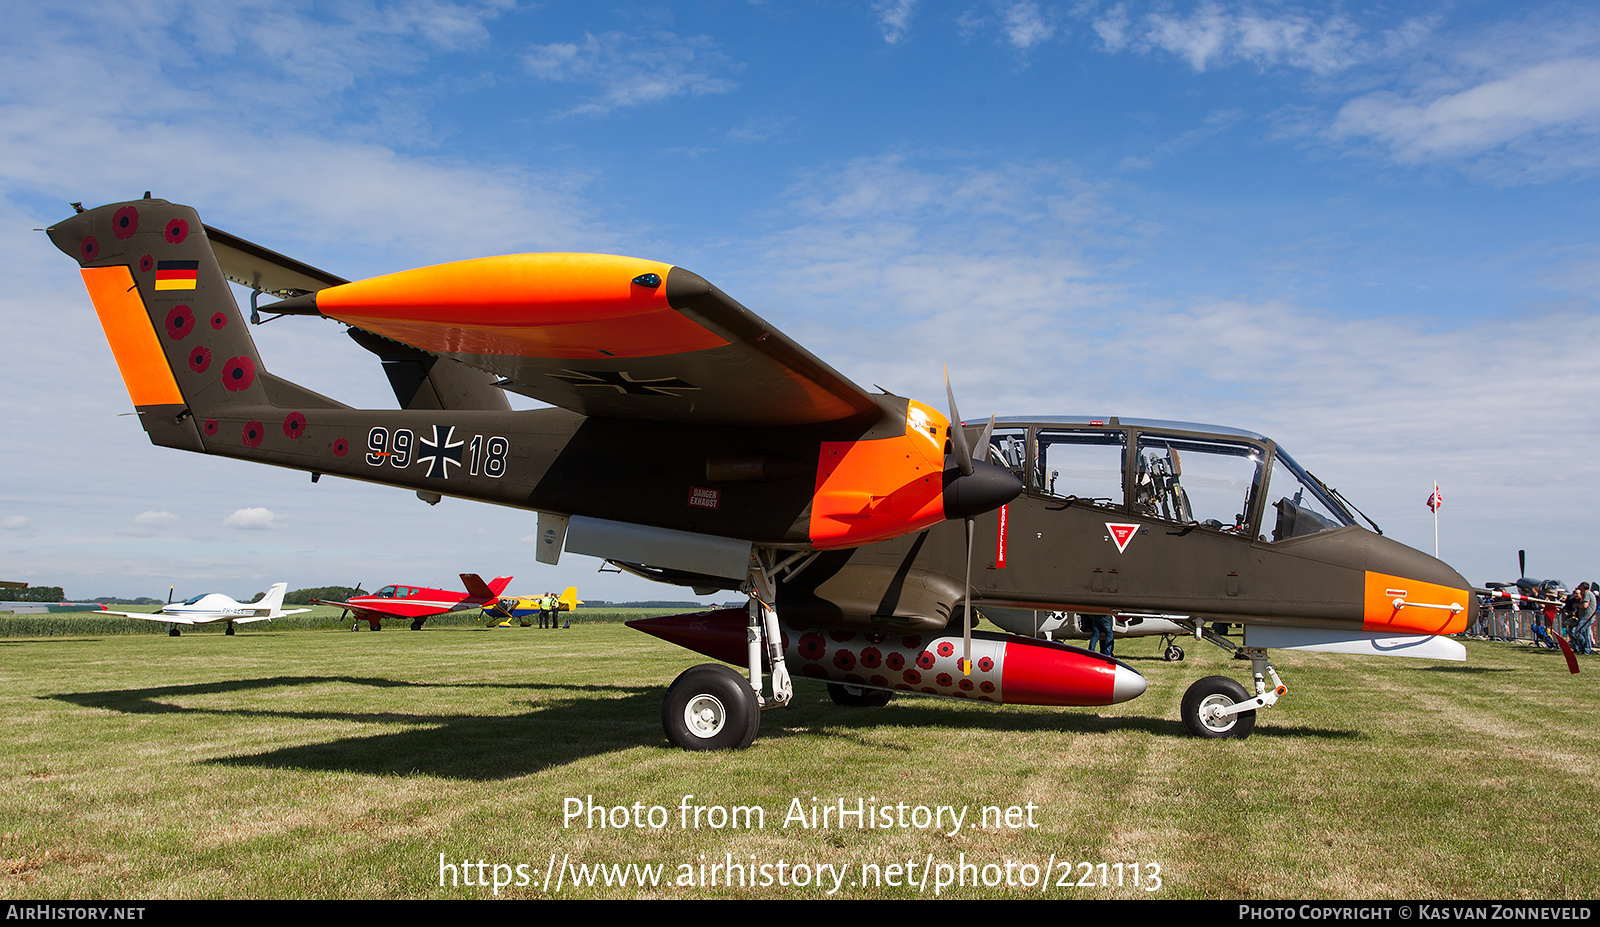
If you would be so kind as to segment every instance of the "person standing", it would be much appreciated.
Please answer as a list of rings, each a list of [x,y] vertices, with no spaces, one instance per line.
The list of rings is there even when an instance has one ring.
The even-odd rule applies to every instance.
[[[1597,609],[1597,600],[1594,590],[1588,582],[1581,582],[1578,587],[1575,594],[1578,598],[1575,604],[1575,615],[1577,623],[1572,642],[1577,653],[1592,655],[1595,651],[1591,633]]]

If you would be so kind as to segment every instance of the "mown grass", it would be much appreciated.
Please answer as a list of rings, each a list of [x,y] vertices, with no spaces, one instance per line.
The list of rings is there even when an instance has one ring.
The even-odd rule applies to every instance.
[[[861,885],[862,866],[959,865],[1012,884],[945,887],[943,897],[1152,898],[1593,898],[1600,883],[1599,832],[1590,805],[1600,754],[1593,713],[1600,662],[1571,677],[1556,656],[1515,645],[1470,642],[1467,665],[1282,652],[1277,663],[1292,691],[1246,741],[1204,742],[1184,735],[1176,713],[1184,687],[1204,674],[1242,676],[1248,666],[1196,644],[1183,665],[1159,662],[1154,641],[1119,641],[1119,652],[1152,681],[1140,700],[1103,709],[998,708],[909,698],[872,711],[837,709],[818,684],[800,682],[796,707],[766,712],[757,744],[744,753],[692,754],[669,748],[660,730],[661,699],[674,675],[704,659],[613,623],[556,631],[454,628],[357,634],[294,632],[275,626],[221,634],[0,639],[6,720],[0,757],[0,858],[7,898],[493,898],[492,887],[460,884],[462,860],[523,867],[530,885],[502,887],[499,897],[555,897],[542,883],[552,858],[578,864],[665,864],[665,882],[652,888],[561,885],[562,898],[824,897],[818,885],[672,885],[685,866],[701,881],[703,864],[786,865],[848,867],[839,897],[932,897],[935,887]],[[982,806],[1033,808],[1034,826],[940,828],[783,825],[789,805],[839,802],[967,807],[970,825]],[[611,828],[563,822],[565,800],[591,797],[598,805],[670,809],[668,826]],[[677,808],[761,806],[765,828],[680,827]],[[1047,886],[1017,884],[1044,867],[1058,862]],[[1057,886],[1061,865],[1093,885]],[[1161,889],[1146,892],[1155,864]]]

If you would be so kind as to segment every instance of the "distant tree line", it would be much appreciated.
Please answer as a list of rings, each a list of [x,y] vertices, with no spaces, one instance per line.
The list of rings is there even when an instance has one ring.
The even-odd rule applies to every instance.
[[[47,586],[28,586],[30,587],[0,590],[0,599],[15,601],[40,602],[59,602],[65,600],[64,593],[61,587]]]

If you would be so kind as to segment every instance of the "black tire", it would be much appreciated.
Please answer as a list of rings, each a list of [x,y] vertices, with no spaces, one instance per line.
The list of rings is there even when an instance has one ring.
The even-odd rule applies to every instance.
[[[1167,647],[1164,654],[1164,659],[1168,662],[1181,662],[1184,658],[1184,652],[1181,648],[1174,644]]]
[[[1252,698],[1242,685],[1230,678],[1222,676],[1211,676],[1199,680],[1189,687],[1182,700],[1181,713],[1184,725],[1190,733],[1202,738],[1213,739],[1229,738],[1242,739],[1249,736],[1255,725],[1256,710],[1243,711],[1225,718],[1207,721],[1201,713],[1209,706],[1228,706],[1248,701]]]
[[[230,621],[226,626],[224,632],[226,636],[235,636],[235,625]]]
[[[667,693],[662,712],[663,727],[669,741],[682,749],[699,751],[747,748],[753,741],[759,728],[760,714],[755,695],[746,679],[729,667],[719,664],[703,664],[686,670],[676,678]]]
[[[413,620],[410,625],[410,629],[414,631],[418,631],[422,630],[426,618],[419,617],[414,619]]]
[[[180,633],[179,629],[175,626],[169,626],[169,632],[168,630],[169,637],[179,637]]]
[[[829,682],[827,686],[827,690],[834,703],[843,707],[858,708],[877,708],[885,706],[893,697],[893,692],[886,690],[867,688]]]

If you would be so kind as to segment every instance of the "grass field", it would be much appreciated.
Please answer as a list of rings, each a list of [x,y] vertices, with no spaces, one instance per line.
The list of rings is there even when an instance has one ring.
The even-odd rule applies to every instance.
[[[661,699],[674,674],[704,659],[613,623],[557,631],[456,628],[355,634],[255,626],[233,637],[212,634],[0,638],[6,725],[0,758],[0,852],[7,898],[466,898],[502,897],[933,897],[1160,898],[1419,898],[1590,899],[1600,892],[1600,829],[1591,799],[1600,765],[1594,662],[1572,677],[1557,656],[1516,645],[1468,642],[1468,664],[1277,652],[1289,693],[1246,741],[1206,742],[1185,736],[1177,716],[1183,688],[1202,675],[1247,672],[1216,648],[1193,644],[1183,665],[1159,662],[1153,640],[1119,642],[1119,654],[1150,677],[1150,691],[1130,704],[1099,709],[998,708],[905,698],[877,710],[837,709],[817,683],[798,682],[797,707],[766,712],[756,745],[741,753],[693,754],[668,748],[660,727]],[[960,827],[919,820],[941,805],[966,812]],[[837,815],[840,802],[869,811],[866,828]],[[632,865],[659,867],[659,885],[640,887]],[[736,805],[765,813],[714,827]],[[589,797],[603,812],[565,820],[570,800],[587,810]],[[812,828],[809,814],[827,806],[834,815]]]

